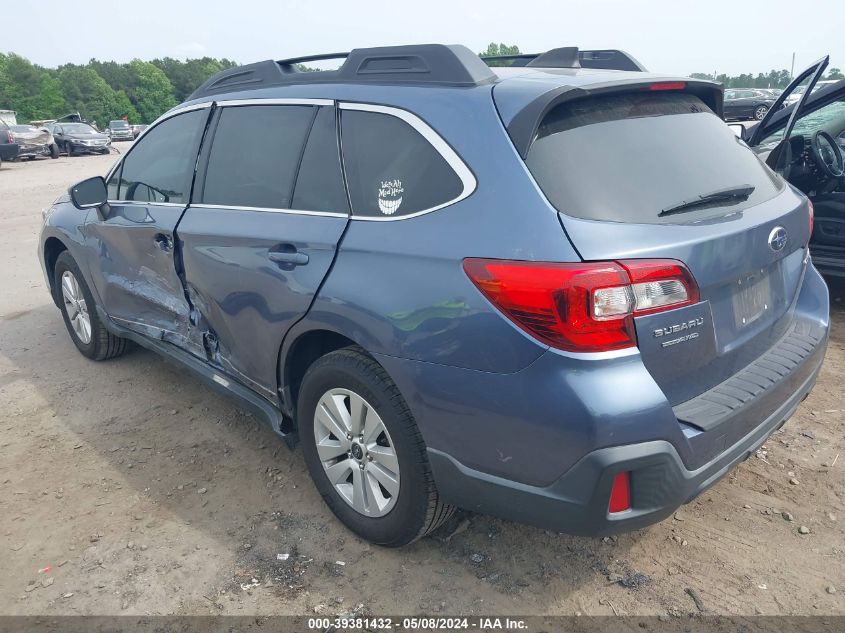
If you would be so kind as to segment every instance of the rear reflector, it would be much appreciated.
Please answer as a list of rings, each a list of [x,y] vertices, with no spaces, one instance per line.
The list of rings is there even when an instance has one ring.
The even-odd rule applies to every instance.
[[[630,471],[624,471],[617,474],[614,479],[611,490],[608,509],[609,513],[617,513],[626,511],[631,509],[630,492]]]
[[[627,260],[615,262],[552,263],[468,258],[464,262],[464,271],[494,306],[521,328],[539,340],[558,349],[579,352],[592,352],[616,350],[636,346],[636,340],[633,317],[680,307],[698,302],[699,296],[697,285],[686,267],[680,262],[672,260]]]
[[[660,91],[683,90],[686,88],[686,82],[678,81],[680,82],[661,82],[650,84],[648,89],[652,91]]]

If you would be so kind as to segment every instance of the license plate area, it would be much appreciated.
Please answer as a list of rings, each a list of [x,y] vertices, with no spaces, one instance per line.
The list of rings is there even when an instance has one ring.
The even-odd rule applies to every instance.
[[[732,297],[735,326],[740,329],[749,325],[762,317],[772,304],[771,295],[770,279],[767,272],[763,272],[747,275],[737,280],[737,284]]]

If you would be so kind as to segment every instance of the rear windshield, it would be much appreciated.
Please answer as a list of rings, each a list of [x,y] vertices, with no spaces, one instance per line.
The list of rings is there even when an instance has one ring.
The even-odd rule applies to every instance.
[[[732,213],[773,198],[784,185],[731,130],[698,97],[678,92],[661,92],[602,96],[563,104],[553,109],[541,124],[526,161],[537,182],[552,204],[564,214],[587,219],[633,223],[688,223]],[[685,212],[660,216],[660,212],[703,195],[741,186],[755,188],[748,198],[695,207]]]

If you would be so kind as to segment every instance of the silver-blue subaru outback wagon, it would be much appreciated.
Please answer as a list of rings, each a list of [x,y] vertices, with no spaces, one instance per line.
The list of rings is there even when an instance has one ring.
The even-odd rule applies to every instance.
[[[663,519],[730,471],[784,424],[815,384],[829,335],[828,292],[809,256],[813,206],[722,122],[722,88],[710,82],[650,74],[621,51],[564,49],[497,60],[493,68],[462,46],[421,45],[353,50],[337,70],[304,72],[299,64],[328,56],[262,62],[221,72],[146,130],[107,175],[77,183],[47,211],[38,249],[50,289],[75,345],[87,358],[105,361],[139,344],[174,360],[262,415],[292,444],[298,438],[317,490],[337,517],[358,535],[382,546],[404,545],[436,529],[459,507],[574,534],[593,535],[635,529]]]

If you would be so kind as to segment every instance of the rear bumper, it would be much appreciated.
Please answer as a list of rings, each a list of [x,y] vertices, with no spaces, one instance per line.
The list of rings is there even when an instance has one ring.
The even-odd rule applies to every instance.
[[[814,385],[826,351],[829,328],[828,290],[818,272],[809,265],[799,295],[791,311],[792,328],[762,356],[736,375],[746,387],[740,392],[730,380],[711,389],[728,410],[673,408],[637,353],[575,357],[548,351],[519,373],[496,374],[376,355],[406,398],[427,445],[434,478],[445,500],[467,509],[573,534],[594,535],[634,529],[662,520],[725,475],[731,468],[754,452],[776,430],[785,423]],[[611,516],[607,510],[612,480],[620,471],[631,471],[632,510]]]
[[[18,155],[22,157],[25,156],[45,156],[50,154],[50,145],[33,145],[31,146],[21,146],[21,148]]]
[[[596,536],[637,529],[662,520],[718,481],[740,462],[745,460],[788,420],[814,386],[825,353],[823,344],[809,363],[808,374],[799,387],[775,412],[738,442],[696,470],[688,470],[672,443],[662,440],[598,449],[588,454],[550,486],[531,486],[487,474],[465,467],[444,452],[429,449],[429,459],[440,492],[445,499],[463,508],[569,534]],[[631,510],[616,514],[608,514],[608,502],[612,483],[616,473],[631,471]]]

